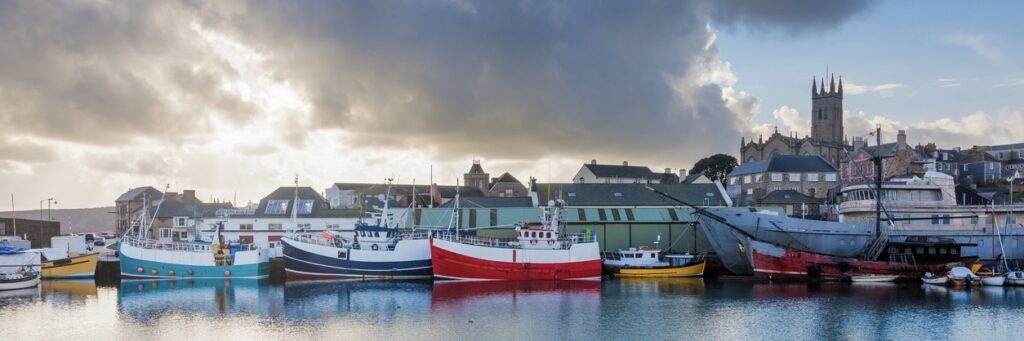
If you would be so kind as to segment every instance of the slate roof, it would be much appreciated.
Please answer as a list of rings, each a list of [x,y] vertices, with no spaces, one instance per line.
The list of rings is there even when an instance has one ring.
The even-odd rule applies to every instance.
[[[533,206],[531,198],[527,197],[460,197],[459,204],[459,208],[501,208],[520,207],[527,208]],[[449,208],[454,207],[455,200],[450,200],[440,207],[445,208]]]
[[[739,165],[731,172],[727,175],[730,177],[769,172],[837,172],[836,168],[819,156],[815,155],[776,155],[767,160],[752,162]]]
[[[715,184],[653,184],[649,185],[641,184],[590,184],[563,183],[559,184],[538,184],[537,188],[542,190],[538,194],[538,199],[543,206],[549,200],[559,199],[559,194],[568,206],[678,206],[679,204],[658,194],[646,189],[645,186],[649,186],[686,202],[696,205],[725,205],[725,202]]]
[[[1024,159],[1013,159],[1005,162],[1004,164],[1009,165],[1024,164]]]
[[[475,162],[471,167],[471,168],[468,173],[484,173],[484,172],[481,165],[480,164]]]
[[[1017,143],[1013,144],[995,145],[987,147],[988,152],[989,151],[1000,151],[1018,149],[1024,149],[1024,143]]]
[[[777,190],[770,193],[760,201],[763,204],[817,204],[821,202],[820,200],[810,197],[799,192],[799,191],[789,189],[787,190]]]
[[[640,166],[616,165],[584,164],[584,166],[592,172],[597,178],[635,178],[656,179],[660,179],[660,177],[651,171],[648,167]]]
[[[293,199],[294,201],[296,187],[280,187],[261,199],[255,211],[255,216],[260,217],[290,217],[294,206]],[[328,201],[318,192],[310,187],[298,187],[298,194],[299,200],[314,200],[313,206],[310,214],[303,214],[302,217],[317,217],[322,213],[328,209]],[[270,200],[288,200],[288,205],[286,211],[282,214],[266,214],[267,205]]]
[[[687,184],[691,184],[698,179],[704,175],[700,173],[695,173],[697,174],[691,174],[687,175],[685,179],[681,183]]]
[[[505,173],[500,176],[495,183],[500,183],[504,182],[507,183],[511,182],[520,183],[516,178],[506,171]]]
[[[126,201],[141,200],[142,194],[146,192],[150,193],[153,197],[150,199],[159,199],[162,197],[162,193],[155,188],[148,186],[131,189],[120,196],[116,200],[117,202]]]

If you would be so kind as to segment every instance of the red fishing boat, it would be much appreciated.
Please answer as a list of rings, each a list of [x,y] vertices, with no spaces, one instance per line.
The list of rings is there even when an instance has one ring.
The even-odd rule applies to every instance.
[[[588,233],[567,235],[559,232],[561,202],[551,202],[544,209],[544,219],[541,228],[526,228],[516,227],[516,239],[483,238],[460,234],[458,230],[453,233],[438,233],[430,239],[431,254],[434,276],[438,278],[465,280],[549,280],[600,279],[602,267],[598,243],[595,235]]]

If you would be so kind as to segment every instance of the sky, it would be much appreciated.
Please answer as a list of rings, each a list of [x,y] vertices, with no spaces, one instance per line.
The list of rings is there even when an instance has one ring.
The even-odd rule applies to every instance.
[[[299,177],[299,184],[322,190],[335,182],[455,183],[476,159],[495,177],[507,171],[525,183],[531,176],[542,182],[568,182],[583,162],[644,164],[657,171],[687,169],[701,158],[716,153],[738,154],[739,140],[775,131],[805,135],[809,130],[810,82],[831,72],[844,80],[847,135],[862,135],[880,124],[886,140],[895,140],[895,130],[906,129],[910,143],[934,142],[943,147],[1022,142],[1024,72],[1019,65],[1022,4],[1015,2],[941,2],[803,1],[461,1],[132,1],[5,1],[0,12],[0,191],[3,208],[32,209],[44,198],[57,198],[59,208],[106,206],[130,187],[148,186],[175,191],[194,188],[203,200],[251,202]]]

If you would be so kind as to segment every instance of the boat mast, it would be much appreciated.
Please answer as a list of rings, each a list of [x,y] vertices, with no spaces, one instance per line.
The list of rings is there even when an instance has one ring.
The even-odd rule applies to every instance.
[[[291,217],[292,222],[296,229],[298,229],[297,216],[298,206],[299,202],[298,189],[298,174],[296,174],[294,180],[295,187],[294,188],[294,195],[292,212]]]
[[[11,210],[12,217],[13,231],[13,235],[17,236],[17,221],[15,209],[14,199],[14,195],[12,192],[11,197],[12,212]],[[1011,193],[1011,198],[1012,196],[1012,191]]]
[[[384,205],[380,220],[385,228],[390,228],[389,215],[389,206],[391,185],[393,180],[392,178],[387,178],[388,185],[386,190],[386,194],[384,200]]]
[[[875,169],[875,195],[876,207],[875,232],[876,236],[880,236],[881,230],[881,214],[882,206],[881,204],[883,168],[882,163],[880,136],[880,126],[876,126],[876,144],[878,147],[873,158]]]

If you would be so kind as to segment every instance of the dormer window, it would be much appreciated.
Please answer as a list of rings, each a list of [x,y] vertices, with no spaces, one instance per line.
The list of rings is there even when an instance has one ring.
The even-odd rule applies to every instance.
[[[313,203],[314,205],[314,200],[300,200],[296,203],[298,203],[297,207],[298,209],[297,214],[302,215],[307,215],[312,213]]]
[[[268,200],[268,202],[265,210],[265,214],[271,215],[276,214],[285,214],[288,208],[289,200]]]

